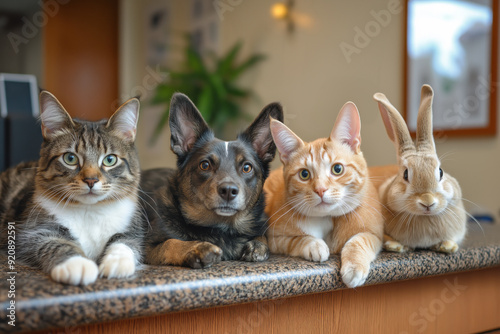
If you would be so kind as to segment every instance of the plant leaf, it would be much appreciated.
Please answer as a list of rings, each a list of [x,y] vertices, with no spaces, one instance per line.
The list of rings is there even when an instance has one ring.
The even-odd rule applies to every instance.
[[[252,56],[234,69],[232,71],[230,75],[230,79],[235,79],[238,77],[244,72],[258,63],[262,61],[267,57],[261,54],[257,54]]]
[[[239,41],[234,45],[222,59],[218,62],[218,66],[217,71],[220,75],[224,76],[230,74],[234,62],[243,44]]]

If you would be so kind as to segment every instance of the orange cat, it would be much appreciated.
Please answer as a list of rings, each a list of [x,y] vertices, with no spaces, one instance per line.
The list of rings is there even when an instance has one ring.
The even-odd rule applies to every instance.
[[[341,253],[341,274],[343,282],[349,287],[355,287],[363,284],[368,276],[370,265],[381,249],[383,236],[383,219],[377,193],[369,178],[367,165],[360,148],[360,120],[358,110],[352,102],[348,102],[341,109],[329,138],[318,139],[309,143],[304,142],[282,123],[276,120],[271,119],[271,131],[283,164],[283,168],[273,171],[265,183],[266,201],[265,211],[269,218],[269,225],[266,235],[270,251],[274,253],[298,256],[311,261],[326,261],[331,253]]]

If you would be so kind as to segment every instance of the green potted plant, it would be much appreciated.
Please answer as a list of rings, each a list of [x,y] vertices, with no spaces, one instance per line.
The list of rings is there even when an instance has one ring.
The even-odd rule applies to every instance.
[[[185,60],[180,71],[167,70],[166,80],[157,86],[152,100],[152,104],[166,104],[166,109],[162,114],[150,141],[155,142],[168,121],[170,99],[175,92],[181,92],[185,94],[194,102],[209,125],[213,128],[216,133],[220,133],[227,121],[247,116],[240,106],[241,102],[254,94],[252,89],[241,87],[237,82],[242,75],[265,58],[262,54],[254,54],[238,63],[237,58],[242,46],[241,42],[236,43],[228,52],[221,57],[211,53],[204,57],[193,47],[192,43],[188,42],[185,51]]]

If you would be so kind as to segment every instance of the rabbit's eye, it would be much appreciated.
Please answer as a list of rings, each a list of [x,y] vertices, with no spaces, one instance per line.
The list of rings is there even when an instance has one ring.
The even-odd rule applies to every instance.
[[[444,173],[442,169],[440,167],[439,171],[440,175],[440,182],[442,180]]]
[[[408,169],[405,169],[403,177],[405,181],[408,181]]]

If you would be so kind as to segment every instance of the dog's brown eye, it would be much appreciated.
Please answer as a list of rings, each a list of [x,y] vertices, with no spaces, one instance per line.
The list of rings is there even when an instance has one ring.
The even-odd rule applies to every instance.
[[[253,168],[251,164],[248,163],[244,164],[244,165],[242,169],[244,173],[249,173],[251,172]]]
[[[404,174],[403,176],[405,181],[408,181],[408,169],[405,169]]]
[[[199,166],[201,170],[206,171],[210,168],[210,164],[209,162],[205,160],[206,161],[202,161]]]

